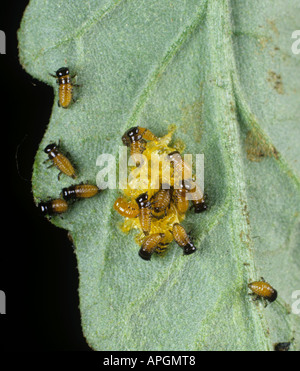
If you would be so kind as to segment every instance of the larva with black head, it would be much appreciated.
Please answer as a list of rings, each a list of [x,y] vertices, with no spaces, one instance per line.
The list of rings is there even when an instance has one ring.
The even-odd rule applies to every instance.
[[[53,164],[56,168],[60,170],[58,177],[59,180],[61,173],[63,173],[68,176],[73,178],[74,180],[77,176],[76,175],[75,170],[69,159],[60,151],[59,146],[55,143],[51,143],[45,147],[44,152],[48,155],[49,159],[47,160],[51,160]]]
[[[148,192],[145,192],[137,197],[136,200],[140,210],[139,217],[141,228],[146,236],[150,233],[151,227],[151,220],[152,216],[151,211],[151,204],[149,200],[148,199]]]
[[[185,230],[183,226],[182,227],[179,223],[175,223],[173,226],[172,232],[174,239],[181,248],[182,246],[184,253],[184,255],[188,255],[194,253],[196,250],[196,248],[192,242],[191,239]]]

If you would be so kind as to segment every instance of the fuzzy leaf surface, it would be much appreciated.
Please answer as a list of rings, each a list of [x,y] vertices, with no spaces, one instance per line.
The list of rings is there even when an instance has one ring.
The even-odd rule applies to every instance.
[[[164,259],[157,256],[147,263],[138,257],[139,246],[134,242],[134,233],[123,234],[118,227],[122,219],[113,209],[113,203],[120,193],[119,189],[103,191],[98,197],[75,203],[63,218],[53,217],[50,222],[71,232],[75,244],[80,279],[79,292],[83,332],[90,346],[97,350],[272,350],[274,343],[294,340],[291,349],[300,350],[300,317],[291,311],[293,291],[300,289],[300,248],[299,244],[300,172],[299,120],[300,100],[300,56],[292,53],[292,32],[299,27],[300,9],[298,0],[278,1],[238,0],[154,0],[150,1],[92,0],[88,1],[54,0],[31,0],[25,12],[19,32],[20,61],[28,74],[54,87],[55,97],[50,122],[35,158],[32,181],[35,200],[59,196],[62,188],[75,182],[64,175],[58,182],[56,168],[48,169],[43,162],[47,157],[43,150],[50,142],[61,140],[63,148],[69,152],[78,170],[78,182],[95,182],[98,171],[96,160],[101,153],[110,153],[118,159],[121,137],[127,128],[138,125],[148,128],[158,136],[166,135],[170,123],[177,126],[173,139],[185,143],[185,153],[205,155],[205,188],[209,201],[209,211],[199,215],[189,212],[183,225],[192,230],[197,253],[184,257],[180,248],[173,243]],[[76,102],[65,110],[57,106],[57,84],[49,74],[66,65],[77,75]],[[262,276],[278,290],[278,300],[265,308],[249,300],[247,283]]]

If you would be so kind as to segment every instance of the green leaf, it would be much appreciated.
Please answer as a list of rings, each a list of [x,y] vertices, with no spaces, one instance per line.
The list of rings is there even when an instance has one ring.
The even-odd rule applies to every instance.
[[[112,208],[120,190],[105,190],[98,197],[75,203],[63,218],[53,217],[50,222],[69,231],[74,239],[80,279],[79,292],[83,331],[89,345],[96,350],[273,350],[273,343],[292,341],[291,349],[300,350],[300,317],[291,310],[294,300],[291,294],[300,288],[299,211],[300,203],[299,88],[300,56],[291,53],[292,33],[299,25],[300,11],[298,0],[244,0],[168,0],[137,1],[103,0],[93,1],[31,0],[24,15],[19,33],[20,62],[28,73],[54,87],[55,95],[50,122],[35,158],[32,182],[35,200],[58,197],[62,188],[74,182],[64,175],[58,182],[56,168],[48,169],[43,162],[46,158],[43,148],[50,142],[60,140],[76,164],[79,175],[78,181],[95,181],[100,168],[96,166],[96,159],[102,152],[118,156],[122,133],[129,127],[139,125],[148,128],[158,136],[166,135],[169,124],[176,124],[174,139],[185,143],[185,153],[205,154],[205,190],[209,198],[210,210],[200,215],[189,212],[183,224],[192,228],[197,253],[184,257],[180,248],[173,243],[165,257],[154,256],[149,263],[138,257],[139,246],[134,241],[135,233],[123,234],[119,227],[122,219]],[[49,74],[66,65],[77,74],[76,102],[65,110],[57,106],[57,84]],[[247,283],[262,276],[278,290],[278,300],[266,307],[249,299]]]

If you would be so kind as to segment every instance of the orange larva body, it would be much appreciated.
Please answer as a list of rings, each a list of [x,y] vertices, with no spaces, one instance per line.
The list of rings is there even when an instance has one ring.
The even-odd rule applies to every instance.
[[[165,231],[164,236],[160,242],[159,242],[157,247],[155,251],[155,252],[159,254],[163,254],[166,250],[168,246],[173,240],[174,239],[172,233],[169,231]]]
[[[179,182],[180,182],[184,179],[185,180],[190,180],[192,176],[192,170],[190,166],[186,163],[185,163],[180,154],[177,150],[173,152],[169,153],[168,157],[173,164],[174,172],[174,177],[175,179],[173,184],[177,186]]]
[[[136,163],[136,166],[140,166],[141,161],[139,160],[141,159],[139,155],[143,153],[145,149],[145,146],[146,140],[155,140],[158,138],[150,131],[148,129],[137,126],[138,127],[133,127],[126,131],[122,138],[123,144],[129,147],[130,147],[130,153]]]
[[[42,202],[38,205],[44,215],[49,215],[49,216],[66,212],[68,209],[68,205],[66,201],[62,199],[54,199],[46,202]]]
[[[53,163],[60,171],[68,176],[72,177],[74,180],[76,177],[75,170],[70,162],[67,157],[60,153],[56,153],[58,154],[52,159],[53,161]]]
[[[68,201],[69,200],[84,198],[90,198],[94,196],[100,192],[99,188],[95,185],[89,184],[80,184],[78,185],[74,185],[67,188],[64,188],[62,191],[63,198]]]
[[[182,188],[180,189],[174,189],[172,194],[173,200],[177,209],[179,213],[184,214],[188,209],[189,205],[189,201],[186,197],[187,190],[182,186]]]
[[[248,286],[254,294],[255,294],[259,297],[265,298],[266,299],[270,302],[272,302],[276,300],[277,296],[277,291],[268,283],[264,281],[257,281],[250,283]]]
[[[143,128],[142,128],[138,126],[139,133],[141,134],[143,139],[150,141],[156,140],[158,139],[149,129]]]
[[[196,187],[188,192],[191,194],[193,194],[193,198],[192,200],[193,206],[195,213],[199,213],[205,211],[207,208],[207,204],[206,206],[205,199],[203,193],[198,185],[196,183]]]
[[[139,255],[142,259],[146,260],[150,260],[152,255],[158,246],[159,244],[165,236],[163,233],[157,233],[145,237],[140,250],[139,251]]]
[[[190,238],[185,230],[179,223],[175,223],[173,226],[172,232],[174,239],[180,247],[182,247],[185,255],[193,253],[196,251],[196,247],[193,244]]]
[[[128,201],[125,199],[121,197],[120,197],[115,201],[114,206],[114,208],[118,213],[124,217],[133,218],[137,217],[139,215],[140,211],[139,207],[135,201]]]
[[[75,170],[68,158],[59,151],[58,146],[54,143],[52,143],[47,146],[44,150],[44,152],[48,154],[50,160],[52,160],[54,166],[56,166],[60,171],[60,173],[63,173],[73,178],[74,180],[76,177]]]
[[[142,140],[140,141],[131,143],[130,148],[130,155],[133,156],[136,154],[142,154],[144,152],[145,148],[144,143],[146,143]]]
[[[141,227],[143,231],[146,236],[150,233],[151,227],[151,217],[152,219],[151,209],[147,207],[145,207],[140,209],[140,213],[139,216]]]
[[[151,206],[155,213],[159,213],[166,210],[169,205],[170,205],[171,199],[171,193],[170,189],[161,189],[151,197]]]
[[[148,193],[146,192],[137,197],[136,201],[139,206],[140,211],[139,216],[140,224],[144,234],[147,236],[150,232],[151,228],[151,220],[152,216],[151,211],[151,204],[149,200],[148,202]]]
[[[61,83],[60,81],[59,90],[59,106],[63,108],[68,108],[72,101],[73,97],[72,90],[73,90],[73,86],[70,80],[70,78],[66,78],[65,76],[64,83]]]
[[[63,108],[68,108],[70,105],[73,99],[73,92],[72,94],[73,89],[72,78],[71,80],[69,69],[68,67],[62,67],[56,71],[56,75],[53,77],[56,77],[59,85],[59,98],[58,105]]]
[[[177,188],[181,189],[185,188],[190,194],[193,194],[192,201],[195,213],[199,213],[205,211],[207,208],[207,204],[206,206],[203,193],[198,184],[191,190],[191,183],[192,171],[191,167],[184,162],[179,152],[175,151],[168,155],[170,160],[173,162],[174,174],[174,181],[175,189]],[[179,187],[177,186],[179,182]],[[184,184],[184,186],[181,185]]]
[[[143,140],[140,141],[131,143],[130,148],[130,155],[135,163],[135,164],[138,168],[142,162],[143,164],[142,153],[144,152],[145,148],[144,143],[146,142]]]

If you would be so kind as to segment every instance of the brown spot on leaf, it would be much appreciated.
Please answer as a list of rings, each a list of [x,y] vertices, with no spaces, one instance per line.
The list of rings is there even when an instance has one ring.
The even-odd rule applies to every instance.
[[[272,38],[270,38],[263,36],[259,38],[258,41],[258,42],[260,46],[260,50],[264,50],[266,47],[269,41],[270,43],[271,39]]]
[[[269,76],[267,80],[271,83],[273,87],[277,92],[279,94],[283,94],[284,92],[283,86],[282,79],[280,74],[276,74],[275,72],[270,70],[268,73]]]
[[[279,31],[276,25],[274,20],[269,20],[268,18],[267,22],[272,30],[276,35],[277,36],[279,36]]]
[[[263,136],[258,132],[253,130],[249,130],[247,134],[245,141],[245,144],[247,156],[248,160],[255,162],[259,162],[265,158],[266,157],[270,157],[274,156],[277,160],[278,156],[278,152],[274,146],[268,143],[267,142]]]

